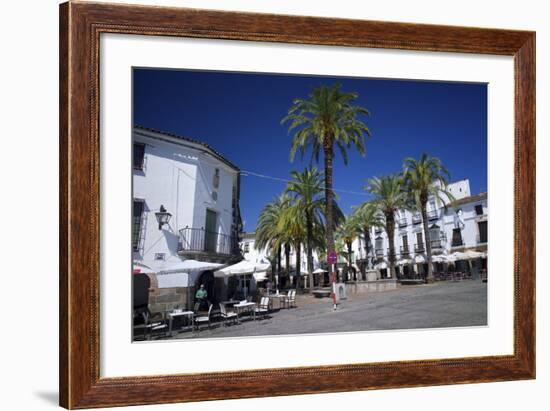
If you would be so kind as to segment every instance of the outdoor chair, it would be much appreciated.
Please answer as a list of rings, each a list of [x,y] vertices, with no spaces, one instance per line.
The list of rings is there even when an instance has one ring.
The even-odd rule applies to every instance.
[[[207,316],[198,316],[194,318],[194,323],[195,327],[199,332],[200,330],[200,324],[208,323],[208,327],[210,330],[211,322],[211,314],[212,312],[213,304],[210,304],[209,307]]]
[[[263,319],[264,318],[268,315],[269,311],[269,298],[267,297],[262,297],[259,306],[254,308],[254,311],[255,315],[261,315]]]
[[[220,304],[220,312],[225,325],[227,325],[227,321],[231,320],[232,321],[237,322],[239,321],[237,312],[232,311],[227,311],[225,304]]]
[[[296,294],[296,290],[289,290],[286,297],[283,300],[283,304],[288,308],[290,308],[296,305],[295,300]]]
[[[149,332],[149,336],[148,339],[151,340],[155,334],[163,334],[163,336],[166,336],[169,327],[165,319],[159,318],[157,317],[162,315],[160,313],[152,314],[148,310],[142,313],[144,320],[144,324],[145,330]]]

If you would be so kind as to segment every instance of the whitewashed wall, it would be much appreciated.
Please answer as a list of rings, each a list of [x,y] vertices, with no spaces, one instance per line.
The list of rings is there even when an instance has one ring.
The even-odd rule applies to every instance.
[[[145,201],[144,218],[145,228],[142,232],[143,236],[139,252],[134,252],[134,261],[153,261],[156,253],[164,253],[167,261],[171,259],[180,259],[177,255],[180,229],[187,227],[202,229],[205,225],[207,207],[218,214],[217,227],[220,234],[230,235],[233,220],[232,211],[233,186],[237,181],[237,172],[215,157],[198,147],[194,147],[184,142],[179,143],[171,139],[164,139],[158,134],[139,130],[134,132],[134,142],[146,144],[143,171],[134,169],[133,176],[134,199],[141,199]],[[155,215],[162,204],[172,216],[170,222],[160,230]],[[214,172],[216,168],[220,170],[220,180],[216,200],[212,198]]]

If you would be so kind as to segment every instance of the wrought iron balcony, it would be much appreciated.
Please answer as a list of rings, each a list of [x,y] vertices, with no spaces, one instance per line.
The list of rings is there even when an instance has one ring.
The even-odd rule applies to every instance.
[[[419,243],[421,244],[415,244],[414,249],[415,249],[415,253],[422,253],[426,250],[425,249],[424,243]]]
[[[382,249],[375,249],[375,256],[378,257],[382,257],[384,254],[384,250]]]
[[[430,243],[432,249],[441,249],[443,246],[442,241],[440,240],[431,240]]]
[[[398,221],[398,226],[401,227],[406,227],[407,225],[407,219],[403,217],[404,218],[399,218]]]
[[[191,253],[205,253],[225,255],[238,255],[239,253],[238,243],[236,237],[202,229],[192,228],[187,227],[179,230],[179,238],[178,251],[180,254]]]
[[[409,253],[409,247],[408,245],[406,246],[400,246],[400,254],[403,255],[408,255]]]
[[[415,213],[414,215],[413,213],[412,220],[413,224],[418,224],[422,222],[422,217],[420,213]]]

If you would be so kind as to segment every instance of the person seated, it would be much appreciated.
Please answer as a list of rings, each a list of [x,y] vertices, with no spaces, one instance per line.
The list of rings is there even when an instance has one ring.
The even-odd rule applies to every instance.
[[[208,308],[208,301],[207,299],[208,295],[206,290],[204,286],[204,284],[201,284],[195,295],[196,302],[195,307],[198,303],[198,310],[207,310]]]

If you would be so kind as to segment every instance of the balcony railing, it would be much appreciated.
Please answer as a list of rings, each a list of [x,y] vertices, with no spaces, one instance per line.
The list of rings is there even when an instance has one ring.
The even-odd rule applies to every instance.
[[[431,210],[427,211],[427,216],[429,220],[434,220],[438,219],[438,214],[437,210]]]
[[[408,245],[406,246],[400,246],[400,253],[403,255],[408,255],[409,253],[409,247]]]
[[[412,220],[413,224],[417,224],[421,223],[422,219],[422,217],[420,213],[415,213],[414,215],[413,213]]]
[[[202,229],[192,228],[187,227],[179,230],[179,244],[178,251],[189,252],[202,252],[229,255],[237,254],[237,239],[233,236],[227,235]]]
[[[415,244],[414,248],[416,253],[421,253],[425,251],[425,247],[423,243],[419,243],[421,244]]]
[[[487,242],[487,237],[486,235],[484,236],[483,237],[478,234],[476,238],[477,244],[486,244]]]
[[[452,247],[457,247],[464,246],[464,243],[462,239],[456,239],[458,240],[453,240],[451,244]]]
[[[406,227],[407,225],[407,219],[405,218],[399,218],[398,221],[398,226],[401,227]]]
[[[430,243],[432,249],[441,249],[443,246],[442,241],[440,240],[431,240]]]
[[[380,257],[384,255],[384,250],[382,249],[375,249],[375,255],[376,257]]]

